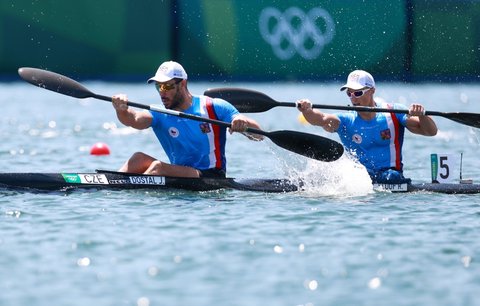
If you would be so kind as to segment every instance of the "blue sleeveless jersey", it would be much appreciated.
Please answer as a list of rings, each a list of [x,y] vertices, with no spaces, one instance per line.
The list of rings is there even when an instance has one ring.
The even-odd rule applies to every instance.
[[[375,172],[384,169],[395,169],[403,172],[402,151],[407,114],[381,113],[376,113],[375,119],[368,121],[361,118],[355,110],[351,112],[335,114],[341,122],[337,131],[343,144],[359,161],[363,165],[371,172]],[[404,105],[396,104],[377,103],[377,107],[399,109],[407,109]]]
[[[153,111],[150,111],[153,117],[151,126],[155,134],[159,140],[171,163],[172,164],[192,167],[196,169],[203,170],[214,168],[226,170],[226,166],[225,149],[227,128],[212,124],[165,114]],[[193,96],[191,107],[184,111],[185,113],[226,122],[230,123],[239,112],[232,104],[220,99],[214,99],[204,96]]]

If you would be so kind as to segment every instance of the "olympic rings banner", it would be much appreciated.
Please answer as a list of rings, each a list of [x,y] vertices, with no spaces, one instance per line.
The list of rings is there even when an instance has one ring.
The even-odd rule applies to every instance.
[[[406,48],[399,47],[405,45],[406,6],[404,0],[381,0],[303,1],[289,0],[267,1],[220,1],[198,0],[196,1],[179,1],[182,5],[180,9],[184,14],[180,31],[180,58],[185,65],[201,74],[208,74],[214,71],[247,79],[311,79],[339,77],[343,79],[348,71],[356,67],[370,70],[375,74],[403,75]]]
[[[261,36],[265,42],[269,44],[277,58],[281,60],[288,60],[297,55],[306,60],[314,60],[319,58],[325,46],[331,43],[335,35],[335,24],[331,15],[324,9],[320,7],[315,7],[306,12],[297,6],[291,6],[283,12],[276,7],[268,6],[261,10],[258,22]]]

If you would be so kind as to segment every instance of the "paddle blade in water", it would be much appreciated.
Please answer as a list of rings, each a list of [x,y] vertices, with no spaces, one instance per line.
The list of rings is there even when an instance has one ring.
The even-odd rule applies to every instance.
[[[87,89],[82,85],[80,83],[60,74],[36,68],[23,67],[18,69],[18,73],[22,79],[36,86],[69,96],[78,98],[82,99],[84,98],[93,97],[94,94]]]
[[[288,150],[307,157],[322,161],[329,162],[334,161],[340,158],[344,151],[344,147],[339,143],[330,139],[321,136],[305,133],[294,131],[275,131],[269,132],[268,136],[275,144]]]
[[[214,98],[220,98],[227,101],[233,105],[237,108],[239,112],[248,113],[263,112],[277,106],[277,102],[272,99],[263,93],[252,90],[245,89],[239,88],[215,88],[213,89],[209,89],[204,92],[204,95]]]

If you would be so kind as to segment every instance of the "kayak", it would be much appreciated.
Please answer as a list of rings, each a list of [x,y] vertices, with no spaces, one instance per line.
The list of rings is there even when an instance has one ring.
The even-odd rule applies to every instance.
[[[225,178],[192,178],[170,177],[159,176],[128,173],[104,170],[98,170],[93,173],[0,173],[0,187],[7,189],[26,189],[58,191],[65,191],[75,189],[106,189],[113,190],[136,189],[164,190],[173,189],[178,189],[194,191],[206,191],[222,189],[231,189],[249,191],[269,192],[274,193],[298,191],[298,186],[285,179],[247,179]]]
[[[192,178],[172,177],[127,173],[105,170],[97,170],[96,172],[70,173],[0,173],[0,188],[7,189],[22,189],[56,191],[65,191],[79,189],[97,189],[116,190],[137,189],[162,190],[177,189],[192,191],[208,191],[226,189],[272,193],[279,193],[301,191],[306,188],[300,180],[296,182],[286,179],[271,179],[253,178],[249,179],[233,178]],[[377,192],[407,193],[412,192],[427,192],[451,194],[480,194],[480,184],[469,183],[412,183],[390,184],[373,184],[373,190]]]

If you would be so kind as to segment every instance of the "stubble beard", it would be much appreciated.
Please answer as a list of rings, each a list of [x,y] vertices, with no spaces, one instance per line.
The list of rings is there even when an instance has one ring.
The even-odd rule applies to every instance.
[[[165,106],[167,110],[168,109],[173,110],[177,109],[180,105],[182,101],[182,98],[178,89],[176,89],[176,93],[175,94],[170,100],[171,102],[169,107]]]

